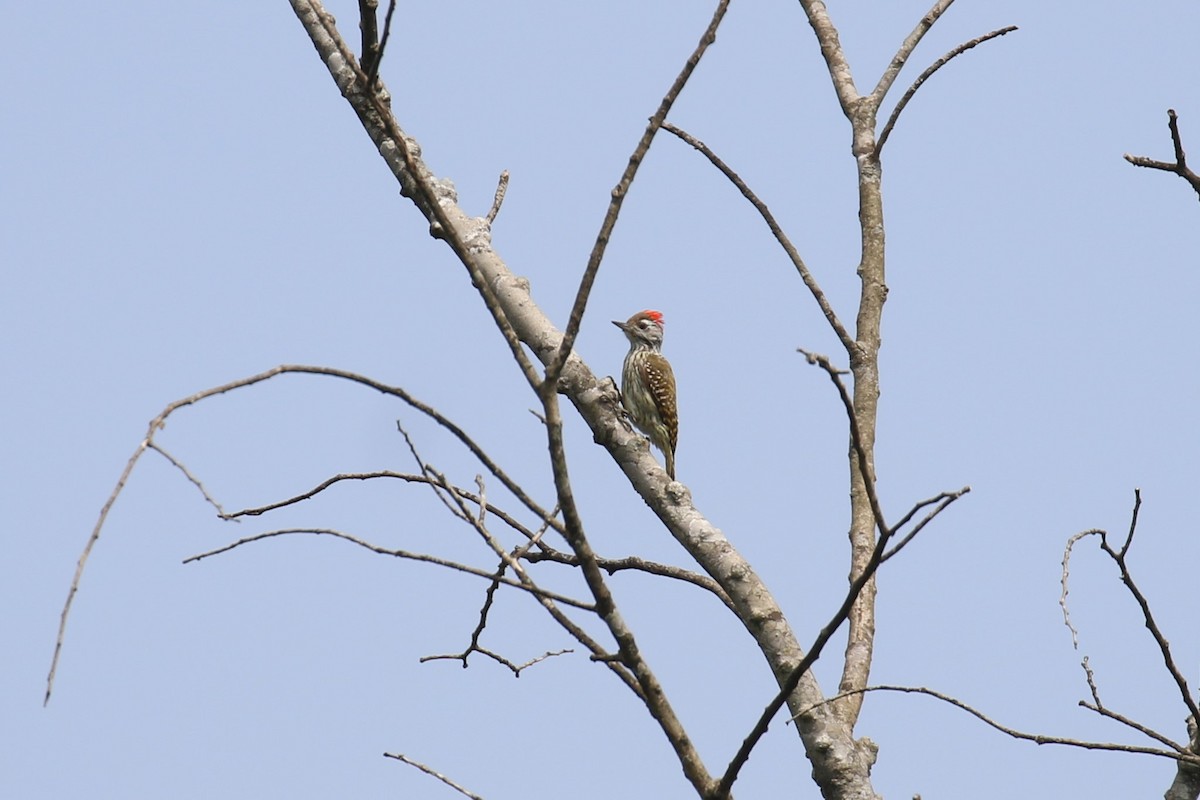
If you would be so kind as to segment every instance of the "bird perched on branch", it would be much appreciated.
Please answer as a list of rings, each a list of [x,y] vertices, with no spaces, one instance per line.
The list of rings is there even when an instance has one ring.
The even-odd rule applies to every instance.
[[[660,311],[647,310],[636,313],[625,322],[613,321],[624,333],[631,346],[623,362],[621,391],[622,402],[632,421],[665,455],[666,470],[671,479],[675,480],[675,452],[677,443],[678,427],[675,378],[670,364],[661,353],[664,331],[663,315]]]

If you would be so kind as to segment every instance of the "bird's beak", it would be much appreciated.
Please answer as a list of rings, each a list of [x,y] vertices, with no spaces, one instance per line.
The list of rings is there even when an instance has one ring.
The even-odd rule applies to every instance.
[[[612,325],[613,324],[624,331],[626,328],[626,324],[621,321],[612,321]]]

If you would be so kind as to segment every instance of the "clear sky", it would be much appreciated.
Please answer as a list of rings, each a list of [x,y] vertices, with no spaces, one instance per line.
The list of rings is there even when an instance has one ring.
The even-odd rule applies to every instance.
[[[304,506],[236,525],[219,521],[181,474],[150,453],[113,509],[78,595],[52,703],[40,705],[59,613],[80,549],[146,425],[170,400],[286,362],[337,366],[402,386],[457,420],[544,503],[553,496],[535,404],[462,268],[402,197],[284,1],[249,3],[16,3],[6,10],[0,204],[3,449],[4,556],[0,561],[0,796],[16,798],[455,797],[434,780],[380,754],[401,751],[488,797],[692,797],[663,739],[623,686],[578,653],[548,660],[516,679],[488,661],[418,663],[421,656],[462,650],[478,617],[483,582],[314,537],[276,538],[189,566],[182,559],[259,531],[292,526],[334,527],[378,543],[495,566],[476,537],[420,486],[343,485]],[[1179,178],[1126,165],[1123,152],[1170,158],[1166,108],[1178,109],[1186,141],[1200,158],[1200,6],[1189,0],[1138,3],[959,0],[921,45],[894,93],[955,44],[1011,23],[1021,29],[955,60],[918,92],[883,154],[890,295],[885,314],[878,472],[889,515],[945,489],[974,488],[881,574],[876,680],[944,690],[1024,731],[1150,744],[1076,704],[1090,696],[1079,663],[1087,654],[1107,705],[1180,740],[1186,711],[1112,566],[1087,541],[1073,561],[1071,601],[1082,649],[1074,651],[1058,605],[1063,543],[1080,529],[1125,530],[1136,486],[1145,500],[1131,563],[1193,687],[1200,682],[1197,629],[1195,298],[1200,290],[1197,196]],[[680,393],[679,473],[698,505],[758,568],[806,642],[839,604],[847,573],[845,422],[827,379],[794,352],[800,346],[846,361],[794,271],[748,204],[696,152],[662,135],[625,203],[577,347],[598,374],[617,374],[626,343],[609,322],[646,307],[662,309]],[[485,214],[501,169],[513,176],[494,243],[553,319],[564,321],[611,190],[646,122],[708,21],[713,2],[408,3],[382,69],[399,119],[471,213]],[[771,205],[842,315],[853,317],[857,231],[849,134],[798,3],[738,1],[670,119],[714,147]],[[158,438],[230,510],[281,500],[339,472],[413,468],[395,421],[406,424],[426,459],[468,487],[479,469],[448,436],[394,401],[332,379],[288,376],[178,412]],[[1017,743],[926,697],[871,696],[857,731],[881,745],[874,786],[888,797],[1158,797],[1174,774],[1172,762]],[[711,768],[720,770],[774,691],[768,670],[743,630],[702,592],[623,573],[613,591]],[[569,417],[570,464],[591,540],[600,552],[689,564],[580,421]],[[869,89],[928,1],[831,3],[860,89]],[[738,797],[818,796],[793,730],[776,723],[745,770]],[[571,644],[527,597],[501,592],[484,644],[519,662]],[[331,4],[348,39],[357,40],[356,3]],[[836,683],[839,643],[816,671],[827,692]],[[546,571],[549,585],[579,594],[575,575]]]

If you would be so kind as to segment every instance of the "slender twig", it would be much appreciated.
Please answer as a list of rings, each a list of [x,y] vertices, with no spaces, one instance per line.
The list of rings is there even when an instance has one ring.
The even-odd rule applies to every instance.
[[[911,55],[925,35],[954,2],[954,0],[936,0],[932,8],[923,15],[913,30],[905,39],[887,67],[882,74],[879,81],[870,96],[876,107],[880,104],[892,86]]]
[[[1062,569],[1060,581],[1061,589],[1059,602],[1064,618],[1064,623],[1071,633],[1073,649],[1079,651],[1079,634],[1071,620],[1068,600],[1069,590],[1070,560],[1075,544],[1083,538],[1092,535],[1097,535],[1101,533],[1097,528],[1073,534],[1069,539],[1065,547],[1062,562]]]
[[[1140,488],[1134,488],[1135,499],[1134,506],[1131,515],[1130,523],[1125,541],[1121,547],[1119,553],[1123,560],[1126,557],[1131,546],[1136,530],[1142,502]]]
[[[573,649],[565,649],[554,651],[548,651],[522,664],[517,664],[495,652],[481,646],[473,645],[468,650],[458,654],[444,654],[424,656],[419,659],[419,663],[426,663],[444,660],[460,661],[464,669],[468,666],[467,658],[471,652],[476,652],[508,668],[517,679],[523,671],[550,658],[574,653]]]
[[[1011,32],[1018,30],[1018,26],[1006,26],[961,44],[944,55],[928,67],[911,85],[896,105],[878,138],[875,148],[875,157],[878,158],[900,115],[918,89],[937,71],[947,63],[959,55],[991,39],[1006,35]]]
[[[729,609],[736,612],[731,599],[714,579],[679,567],[646,560],[635,556],[628,556],[623,558],[611,558],[597,557],[597,563],[600,568],[611,575],[621,571],[631,570],[690,583],[713,594]],[[543,552],[530,553],[525,559],[532,563],[549,562],[573,566],[579,566],[578,558],[573,555],[549,549]]]
[[[768,207],[739,175],[702,141],[669,122],[664,122],[662,127],[704,155],[741,193],[756,209],[791,262],[818,305],[829,324],[849,354],[853,354],[857,348],[857,344],[837,315],[820,286],[811,273],[797,250]]]
[[[1079,705],[1124,725],[1181,753],[1187,752],[1185,747],[1178,744],[1162,734],[1117,712],[1111,710],[1097,703],[1095,704],[1080,700]]]
[[[201,481],[181,462],[151,439],[147,444],[148,449],[156,451],[180,471],[200,492],[207,503],[215,508],[219,516],[223,519],[229,519],[220,503],[213,498],[206,489]]]
[[[366,71],[366,84],[369,89],[374,89],[381,63],[389,41],[394,12],[397,4],[396,0],[390,0],[388,10],[385,17],[385,23],[383,35]]]
[[[999,723],[975,708],[951,696],[928,688],[891,685],[876,685],[848,691],[826,699],[823,703],[830,703],[847,696],[869,692],[892,692],[922,694],[933,697],[965,711],[992,728],[1013,738],[1033,742],[1040,745],[1051,744],[1075,747],[1084,749],[1152,755],[1200,765],[1200,757],[1183,751],[1174,743],[1169,743],[1174,752],[1151,747],[1104,742],[1098,742],[1024,732]],[[814,709],[806,709],[802,714]]]
[[[185,565],[223,554],[245,545],[281,536],[304,535],[327,536],[350,542],[374,553],[443,567],[490,580],[495,578],[494,572],[431,555],[398,549],[392,549],[373,544],[360,538],[335,529],[319,528],[289,528],[268,531],[241,538],[218,548],[190,556],[182,561]],[[596,610],[593,604],[543,589],[535,585],[503,577],[500,581],[511,588],[523,590],[536,597],[589,611]]]
[[[904,536],[881,557],[881,563],[885,563],[900,552],[907,545],[930,523],[951,504],[972,490],[968,485],[954,492],[944,492],[939,495],[939,503],[929,512]],[[892,528],[893,535],[897,533],[910,516],[906,514],[906,518]],[[930,501],[922,501],[917,507],[928,505]]]
[[[869,503],[877,528],[881,534],[886,533],[890,536],[892,530],[888,527],[876,492],[875,477],[869,466],[870,462],[867,456],[853,402],[841,378],[846,373],[835,368],[827,357],[797,347],[797,351],[804,355],[808,363],[820,366],[828,375],[835,386],[846,412],[850,430],[852,445],[857,456],[857,463],[861,472]]]
[[[1178,175],[1186,180],[1200,196],[1200,176],[1188,167],[1179,129],[1177,115],[1174,109],[1168,109],[1168,121],[1175,157],[1175,163],[1159,161],[1141,156],[1134,156],[1127,153],[1123,156],[1128,162],[1136,166],[1168,171]]]
[[[274,510],[299,503],[312,498],[338,483],[345,481],[364,481],[380,479],[394,479],[414,483],[435,483],[435,479],[428,476],[390,471],[389,470],[364,473],[342,473],[327,479],[311,489],[294,496],[262,506],[244,509],[224,515],[223,519],[234,520],[250,516],[260,516]],[[488,507],[492,514],[498,517],[514,530],[529,539],[534,539],[534,534],[515,517],[493,505]],[[458,486],[452,486],[452,492],[478,506],[479,499],[475,494]],[[561,526],[561,522],[553,517],[543,521],[543,525]]]
[[[645,157],[657,132],[708,48],[716,39],[716,34],[728,8],[730,0],[719,0],[709,23],[697,44],[650,119],[642,136],[630,157],[621,178],[611,192],[610,202],[583,274],[557,354],[546,368],[546,381],[552,385],[556,384],[574,344],[593,285],[626,196],[641,164]]]
[[[489,225],[493,224],[500,210],[505,197],[510,177],[508,170],[503,170],[500,174],[492,205],[487,214],[486,219]]]
[[[394,759],[410,765],[435,778],[472,800],[483,800],[482,797],[468,790],[459,784],[442,774],[437,772],[431,768],[404,755],[399,753],[384,753],[385,757]]]

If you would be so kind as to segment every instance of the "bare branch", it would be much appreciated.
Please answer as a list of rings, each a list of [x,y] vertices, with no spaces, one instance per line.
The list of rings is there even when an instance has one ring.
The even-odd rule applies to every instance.
[[[1142,746],[1120,744],[1108,742],[1098,742],[1023,732],[997,722],[982,712],[953,697],[937,691],[923,687],[913,687],[893,685],[877,685],[849,691],[827,699],[826,703],[832,702],[846,695],[874,692],[892,692],[921,694],[933,697],[965,711],[994,729],[1013,738],[1033,742],[1040,745],[1051,744],[1075,747],[1084,749],[1152,755],[1193,764],[1200,765],[1200,757],[1186,752],[1171,751]]]
[[[519,665],[488,649],[473,644],[468,650],[458,654],[448,654],[425,656],[419,659],[420,664],[440,660],[450,660],[461,661],[464,668],[468,667],[467,658],[470,652],[477,652],[484,656],[493,660],[509,669],[517,679],[523,671],[550,658],[575,653],[570,648],[556,651],[549,651],[524,663]]]
[[[861,471],[870,506],[877,528],[881,534],[886,533],[890,535],[892,531],[887,526],[876,491],[875,478],[867,466],[872,463],[868,458],[852,400],[840,376],[846,372],[837,370],[825,356],[797,348],[797,351],[804,355],[808,363],[820,366],[829,376],[837,390],[847,415],[850,430],[852,447],[857,455],[857,464]]]
[[[414,483],[438,483],[435,479],[428,476],[388,471],[378,471],[366,473],[342,473],[327,479],[312,489],[289,498],[259,507],[244,509],[224,516],[225,519],[234,520],[249,516],[259,516],[277,509],[299,503],[312,498],[334,485],[344,481],[365,481],[379,479],[394,479]],[[499,518],[515,531],[531,541],[536,535],[512,515],[494,506],[489,506],[491,513]],[[452,485],[452,492],[477,506],[481,498],[460,487]],[[548,525],[561,528],[561,522],[553,517],[543,521],[543,526]]]
[[[1119,713],[1113,711],[1098,703],[1094,704],[1084,701],[1080,701],[1079,705],[1124,725],[1181,753],[1187,753],[1186,749],[1166,736]],[[1092,685],[1094,690],[1094,682]]]
[[[948,9],[955,0],[937,0],[928,12],[923,16],[914,29],[905,39],[889,64],[882,74],[879,81],[870,96],[877,108],[881,103],[910,57],[924,36]]]
[[[1175,163],[1158,161],[1145,157],[1131,155],[1127,153],[1123,156],[1128,162],[1136,166],[1155,169],[1174,173],[1185,179],[1200,196],[1200,177],[1187,166],[1186,159],[1178,126],[1177,114],[1174,109],[1168,109],[1169,128],[1175,155]]]
[[[52,693],[55,676],[65,638],[65,631],[71,608],[79,587],[83,572],[92,550],[100,534],[109,512],[125,485],[135,465],[148,448],[154,432],[165,416],[161,415],[151,423],[147,436],[137,447],[129,459],[113,490],[102,507],[97,521],[82,551],[61,612],[55,646],[49,671],[44,699],[44,706],[48,703]]]
[[[657,132],[708,48],[716,39],[716,34],[728,8],[730,0],[718,0],[718,4],[700,40],[651,117],[643,134],[634,150],[620,179],[611,192],[610,202],[589,258],[556,356],[547,366],[545,380],[552,385],[556,384],[579,330],[590,293],[625,198]]]
[[[152,440],[147,441],[147,448],[157,452],[183,473],[188,480],[198,489],[207,503],[215,508],[219,516],[223,519],[229,519],[221,505],[207,491],[200,480],[190,472],[186,466]]]
[[[934,519],[952,503],[971,491],[971,487],[965,486],[957,491],[940,493],[937,497],[920,502],[899,522],[892,529],[893,535],[899,531],[911,518],[917,510],[937,501],[936,506],[919,521],[915,527],[884,554],[881,559],[881,563],[886,562],[901,551],[908,544]]]
[[[452,780],[421,763],[413,760],[402,754],[398,753],[384,753],[385,757],[397,760],[415,767],[423,772],[436,778],[457,791],[461,794],[473,800],[484,800],[481,796],[471,792]]]
[[[841,45],[837,29],[830,18],[825,3],[821,0],[800,0],[800,4],[805,12],[816,37],[840,105],[847,118],[852,118],[860,96],[855,86],[850,68]]]
[[[1126,562],[1127,551],[1133,537],[1141,502],[1140,489],[1135,489],[1135,503],[1131,518],[1131,525],[1124,547],[1118,552],[1109,545],[1106,532],[1099,531],[1101,549],[1118,565],[1122,581],[1139,606],[1146,626],[1160,650],[1164,665],[1176,684],[1191,717],[1200,719],[1200,709],[1188,686],[1187,681],[1173,659],[1169,643],[1156,623],[1147,599],[1135,582]]]
[[[797,250],[781,227],[768,207],[738,174],[721,159],[703,142],[669,122],[664,122],[662,127],[701,153],[734,185],[759,213],[797,271],[835,333],[850,355],[856,350],[856,343],[839,318]]]
[[[712,593],[728,608],[736,612],[731,600],[717,582],[710,578],[679,567],[646,560],[635,556],[629,556],[622,558],[611,558],[597,557],[597,563],[600,568],[611,575],[621,571],[631,570],[687,582]],[[537,563],[543,561],[573,566],[578,566],[578,559],[573,555],[549,549],[543,552],[529,554],[525,559],[532,563]]]
[[[875,147],[875,156],[878,158],[900,115],[918,89],[939,69],[954,58],[982,43],[1018,30],[1018,26],[1007,26],[966,42],[951,50],[932,64],[915,80],[896,105],[881,132]]]
[[[181,563],[188,564],[226,553],[244,545],[280,536],[297,535],[328,536],[346,541],[378,554],[440,566],[474,576],[490,580],[497,579],[493,572],[435,556],[398,549],[385,548],[335,529],[317,528],[289,528],[268,531],[248,536],[218,548],[188,557]],[[593,604],[543,589],[531,583],[501,577],[500,582],[509,587],[523,590],[536,597],[589,611],[596,611]]]
[[[1060,605],[1063,613],[1064,623],[1071,633],[1073,647],[1077,652],[1079,648],[1079,637],[1078,632],[1071,621],[1068,602],[1069,586],[1069,569],[1070,557],[1077,542],[1086,536],[1097,535],[1101,533],[1097,528],[1077,533],[1070,537],[1066,545],[1062,562]]]
[[[1123,560],[1126,557],[1131,546],[1134,535],[1136,531],[1141,504],[1141,499],[1140,488],[1134,488],[1135,500],[1128,531],[1126,538],[1119,552]]]
[[[451,514],[465,521],[472,522],[471,514],[453,504],[450,498],[454,493],[453,489],[448,488],[448,482],[444,475],[432,468],[420,455],[416,448],[415,443],[398,419],[395,424],[403,437],[411,455],[423,474],[431,478],[428,484],[441,503],[449,510]]]

